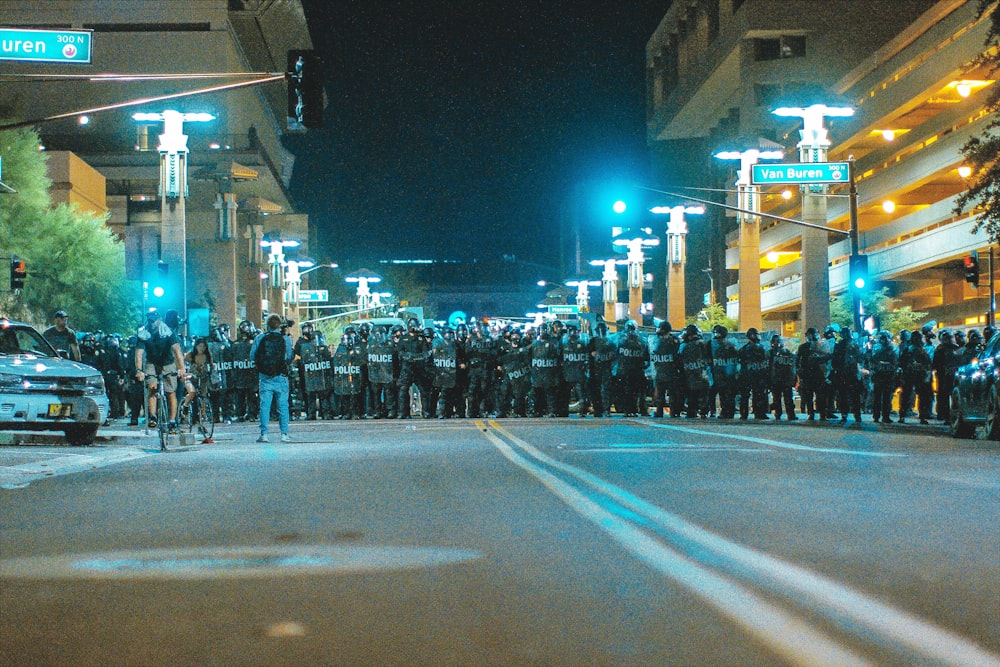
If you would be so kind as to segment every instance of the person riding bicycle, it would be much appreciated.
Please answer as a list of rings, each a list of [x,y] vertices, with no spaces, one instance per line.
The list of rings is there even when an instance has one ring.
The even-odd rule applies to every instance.
[[[212,357],[207,338],[197,338],[193,349],[184,356],[185,363],[190,372],[188,379],[184,382],[185,396],[182,403],[182,411],[189,406],[199,392],[207,400],[209,396],[209,388],[218,383]]]
[[[187,376],[179,338],[161,319],[157,309],[151,309],[146,316],[146,325],[138,330],[135,357],[137,371],[136,378],[140,381],[144,380],[149,393],[147,411],[149,428],[157,427],[156,418],[158,374],[162,374],[164,378],[163,387],[168,403],[168,426],[171,432],[177,432],[177,404],[176,391],[178,379],[184,380]]]

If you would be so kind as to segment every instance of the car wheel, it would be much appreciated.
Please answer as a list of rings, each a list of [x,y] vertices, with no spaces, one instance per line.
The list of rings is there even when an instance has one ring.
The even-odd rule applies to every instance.
[[[987,438],[995,441],[1000,440],[1000,397],[995,386],[990,389],[986,413],[985,426],[985,430]]]
[[[86,446],[91,445],[95,441],[98,430],[98,426],[76,426],[78,427],[68,428],[64,431],[67,442],[73,446]]]
[[[972,437],[975,432],[974,427],[965,420],[961,409],[959,392],[957,388],[951,393],[951,402],[949,428],[952,436],[956,438],[966,439]]]

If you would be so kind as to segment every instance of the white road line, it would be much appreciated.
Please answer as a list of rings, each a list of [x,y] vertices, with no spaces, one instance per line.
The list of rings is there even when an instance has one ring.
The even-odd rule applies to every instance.
[[[490,425],[539,462],[573,476],[632,511],[653,521],[682,539],[709,550],[720,557],[734,569],[755,577],[755,582],[791,596],[858,635],[860,626],[869,630],[878,639],[905,653],[914,654],[921,665],[930,661],[939,665],[1000,667],[1000,657],[990,653],[970,640],[860,593],[844,585],[800,567],[725,539],[643,500],[597,476],[551,458],[530,444],[503,429],[494,421]]]
[[[82,472],[130,460],[136,460],[153,454],[137,448],[124,448],[98,455],[90,454],[52,454],[53,458],[46,458],[15,466],[0,466],[0,488],[9,489],[23,488],[39,479]]]
[[[709,435],[717,437],[739,440],[783,449],[872,457],[905,457],[908,455],[901,453],[879,452],[834,448],[811,447],[804,445],[731,433],[724,433],[649,422],[640,420],[633,422],[645,426],[699,435]]]
[[[526,458],[492,432],[486,430],[485,435],[506,458],[536,478],[555,495],[637,557],[657,571],[697,594],[772,650],[793,665],[838,667],[871,664],[862,657],[841,646],[834,640],[796,616],[785,611],[756,594],[662,544],[631,523],[605,509],[571,485]]]

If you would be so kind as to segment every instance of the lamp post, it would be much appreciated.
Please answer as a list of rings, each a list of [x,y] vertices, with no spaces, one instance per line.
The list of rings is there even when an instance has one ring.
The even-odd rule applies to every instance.
[[[684,322],[686,317],[686,289],[685,278],[686,256],[686,237],[688,230],[686,214],[699,215],[704,213],[704,207],[679,205],[671,207],[654,207],[650,212],[660,215],[666,214],[670,216],[667,228],[666,276],[667,288],[667,320],[673,322]]]
[[[268,248],[269,281],[270,283],[268,304],[270,308],[274,308],[276,303],[281,310],[280,314],[285,317],[283,292],[285,287],[284,265],[285,265],[284,249],[297,247],[301,245],[299,241],[292,239],[282,239],[280,232],[268,232],[260,243],[261,247]]]
[[[367,269],[360,269],[348,275],[345,279],[347,283],[355,283],[358,285],[357,290],[359,318],[363,319],[367,319],[367,311],[372,308],[373,300],[374,297],[369,288],[371,284],[380,283],[383,277]]]
[[[738,285],[739,293],[738,327],[742,331],[752,328],[763,329],[761,307],[760,276],[760,226],[758,217],[745,213],[739,213],[739,247],[740,251]],[[759,188],[751,183],[751,168],[760,160],[781,160],[785,155],[777,144],[762,138],[758,141],[758,147],[740,151],[721,151],[714,156],[723,160],[740,160],[740,166],[736,183],[739,208],[748,211],[760,211]]]
[[[294,321],[292,329],[292,335],[297,338],[299,333],[300,322],[299,311],[299,292],[302,276],[304,272],[299,270],[303,268],[307,271],[314,267],[315,262],[307,258],[286,260],[285,269],[285,280],[287,287],[284,295],[286,316]]]
[[[803,329],[811,327],[821,330],[830,321],[829,298],[830,291],[829,278],[828,234],[823,230],[807,227],[802,230],[802,252],[801,325]],[[800,151],[800,161],[806,163],[826,162],[829,148],[831,144],[823,120],[828,117],[851,117],[855,109],[845,106],[829,106],[825,104],[814,104],[807,107],[779,107],[771,112],[778,116],[803,118],[803,128],[800,132],[801,141],[796,145]],[[827,221],[826,185],[802,185],[802,220],[822,227]]]
[[[576,288],[576,303],[581,313],[589,312],[589,288],[602,285],[601,281],[595,280],[589,280],[583,276],[579,276],[565,282],[566,287]]]
[[[616,249],[624,249],[626,253],[629,294],[629,318],[638,323],[642,323],[642,295],[644,283],[643,265],[645,258],[643,248],[659,245],[660,239],[652,234],[652,229],[642,228],[637,230],[624,230],[622,234],[613,239],[612,244]]]
[[[300,301],[300,289],[302,277],[318,269],[327,268],[334,269],[340,266],[336,263],[315,264],[311,259],[304,259],[296,263],[295,269],[298,279],[296,282],[295,308],[298,309]],[[297,327],[301,323],[298,316],[296,316]],[[307,310],[307,317],[310,315]]]
[[[618,279],[617,266],[628,264],[627,260],[613,259],[603,260],[591,260],[589,265],[603,267],[602,279],[604,308],[604,320],[611,332],[615,332],[617,319],[616,306],[618,300],[617,289]]]
[[[241,204],[241,208],[251,214],[245,226],[243,237],[247,242],[247,253],[242,263],[244,270],[244,285],[247,292],[245,302],[245,319],[251,322],[263,323],[263,302],[266,298],[266,292],[263,287],[263,282],[257,279],[265,262],[262,249],[269,246],[261,243],[265,238],[264,223],[266,216],[282,212],[281,206],[260,197],[251,197]]]
[[[188,195],[187,168],[187,135],[183,134],[183,122],[206,122],[216,119],[211,113],[183,113],[173,110],[166,110],[160,113],[135,113],[132,118],[139,122],[163,122],[163,133],[159,135],[160,173],[160,193],[161,201],[160,260],[176,267],[179,278],[174,279],[175,288],[168,298],[170,303],[186,320],[187,312],[186,283],[186,233],[185,200]]]

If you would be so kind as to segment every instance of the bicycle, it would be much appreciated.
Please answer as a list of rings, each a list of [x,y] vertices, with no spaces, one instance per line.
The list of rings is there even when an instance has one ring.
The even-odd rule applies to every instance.
[[[161,373],[157,373],[156,406],[156,413],[155,417],[161,451],[167,451],[167,443],[169,432],[168,407],[166,393],[164,389],[164,382],[165,374]],[[144,404],[147,414],[146,426],[145,433],[149,434],[149,390],[146,386],[144,393],[145,404]]]
[[[214,433],[215,420],[213,407],[210,395],[210,383],[207,378],[191,378],[197,385],[197,393],[192,402],[193,406],[188,404],[188,414],[189,432],[193,432],[197,428],[204,441],[210,441]]]

